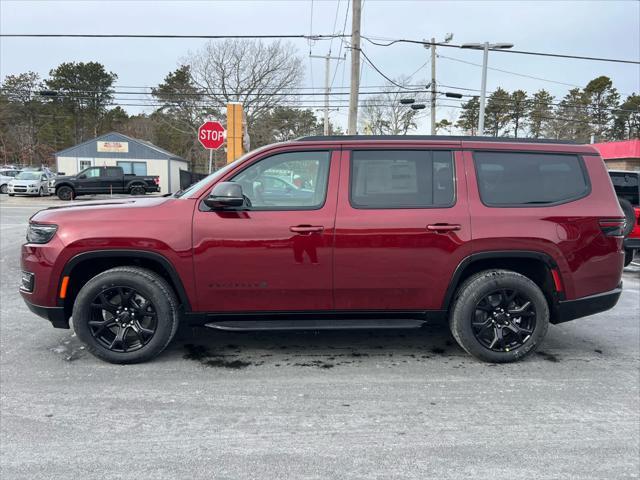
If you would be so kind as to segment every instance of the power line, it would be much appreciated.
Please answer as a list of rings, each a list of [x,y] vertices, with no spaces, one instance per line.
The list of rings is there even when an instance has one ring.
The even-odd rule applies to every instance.
[[[345,14],[342,31],[340,39],[340,44],[339,48],[338,57],[340,57],[342,53],[342,49],[345,41],[343,37],[345,36],[346,28],[348,17],[350,4],[350,0],[347,0],[347,4]],[[335,71],[331,81],[330,88],[332,88],[338,71],[339,65],[336,65]],[[344,81],[344,73],[346,66],[346,61],[343,65],[343,73],[342,84],[340,88],[345,88],[343,87]]]
[[[504,53],[531,55],[538,56],[562,58],[583,60],[633,64],[640,64],[640,61],[632,60],[585,56],[552,53],[517,50],[509,49],[494,49],[490,48],[489,50]],[[455,44],[450,44],[439,42],[430,42],[423,40],[399,39],[393,39],[385,43],[380,43],[373,40],[374,37],[369,37],[363,36],[362,38],[375,45],[379,46],[386,47],[399,43],[407,43],[425,45],[431,45],[435,43],[435,45],[450,48],[461,48],[463,45]]]
[[[330,40],[333,38],[338,38],[342,36],[335,34],[319,34],[315,35],[293,34],[268,34],[246,35],[178,35],[156,34],[9,34],[1,33],[0,37],[13,38],[124,38],[147,39],[297,39],[320,40]],[[344,37],[350,35],[342,35]]]
[[[360,51],[367,62],[374,70],[389,82],[394,85],[401,89],[409,91],[416,91],[414,90],[406,87],[396,82],[383,73],[370,59],[362,49],[360,49]]]
[[[544,78],[526,74],[519,73],[507,70],[487,66],[488,69],[521,77],[528,78],[551,83],[572,87],[583,88],[579,85],[573,84],[568,83]],[[443,55],[439,55],[439,57],[444,59],[479,67],[483,66],[480,64],[456,58]]]

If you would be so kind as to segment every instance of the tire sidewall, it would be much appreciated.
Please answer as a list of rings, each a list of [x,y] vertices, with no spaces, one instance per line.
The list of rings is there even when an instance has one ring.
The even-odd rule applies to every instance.
[[[177,318],[176,306],[160,287],[151,282],[148,278],[133,271],[121,271],[113,272],[109,271],[98,275],[89,281],[81,290],[75,300],[72,317],[74,330],[79,339],[85,343],[89,351],[99,357],[114,363],[137,363],[153,358],[165,348],[175,333]],[[90,318],[91,309],[90,304],[99,293],[114,286],[130,287],[136,290],[154,305],[157,316],[157,325],[155,334],[149,342],[141,348],[132,352],[114,352],[109,350],[101,344],[92,336],[88,322]]]
[[[63,186],[58,189],[56,193],[59,199],[64,201],[68,201],[72,200],[73,196],[73,190],[69,187]],[[63,192],[68,192],[66,191],[70,192],[70,194],[69,198],[64,198],[64,196],[60,193]]]
[[[464,349],[469,353],[482,360],[497,363],[510,362],[520,360],[535,350],[546,334],[549,323],[549,307],[545,296],[536,284],[527,278],[514,272],[493,272],[484,283],[478,279],[469,283],[456,302],[453,313],[456,317],[452,323],[452,329],[456,329],[454,335]],[[494,352],[482,345],[473,332],[472,321],[476,306],[481,299],[495,291],[505,289],[516,289],[526,295],[534,305],[536,312],[536,323],[533,334],[524,344],[508,352]]]
[[[635,213],[634,209],[631,203],[625,198],[619,197],[619,203],[625,217],[625,228],[624,226],[623,236],[626,237],[633,231],[635,224],[636,220]]]

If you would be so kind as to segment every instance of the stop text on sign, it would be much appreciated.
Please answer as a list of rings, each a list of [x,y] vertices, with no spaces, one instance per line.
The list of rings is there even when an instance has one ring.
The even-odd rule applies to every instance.
[[[224,140],[224,131],[202,130],[200,132],[200,140],[208,140],[217,141]]]

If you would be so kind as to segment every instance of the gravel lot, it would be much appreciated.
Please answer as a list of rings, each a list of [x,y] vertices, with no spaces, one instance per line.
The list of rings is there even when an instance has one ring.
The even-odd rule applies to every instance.
[[[230,479],[281,478],[304,479],[353,478],[608,479],[640,477],[640,266],[631,266],[624,273],[625,291],[617,307],[606,313],[551,328],[542,349],[525,362],[508,365],[479,364],[456,346],[445,325],[434,325],[419,331],[230,334],[205,330],[184,334],[155,362],[134,366],[117,366],[97,361],[83,350],[71,331],[56,330],[27,310],[16,289],[19,278],[19,250],[30,214],[57,199],[8,198],[0,196],[0,361],[1,443],[0,474],[3,479],[95,478],[174,479]]]

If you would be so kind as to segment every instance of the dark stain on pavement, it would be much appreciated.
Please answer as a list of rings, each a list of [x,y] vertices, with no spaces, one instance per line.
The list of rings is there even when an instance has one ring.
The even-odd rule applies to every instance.
[[[540,351],[539,351],[535,353],[537,354],[537,355],[542,357],[545,360],[556,363],[559,362],[559,358],[555,355],[546,352]]]

